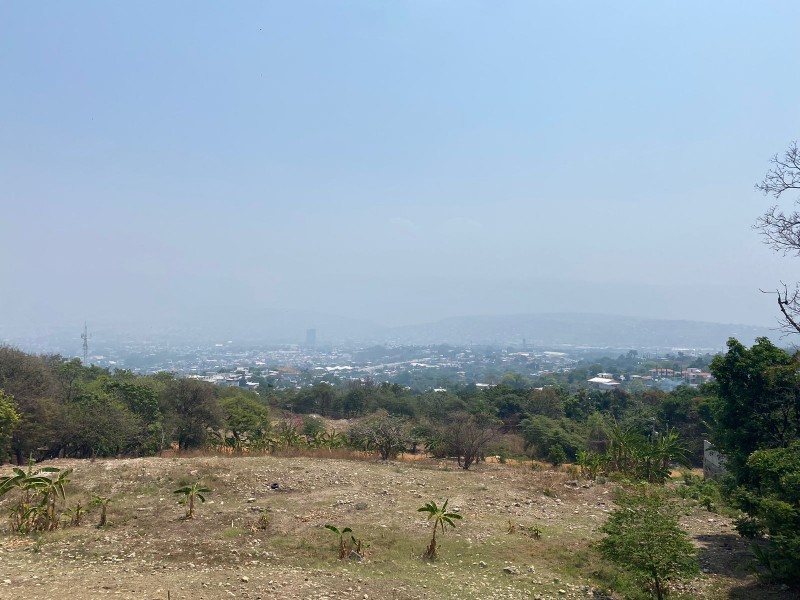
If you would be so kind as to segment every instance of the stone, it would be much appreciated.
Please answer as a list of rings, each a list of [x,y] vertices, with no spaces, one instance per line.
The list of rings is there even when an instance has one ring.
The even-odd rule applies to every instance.
[[[512,575],[516,575],[520,574],[518,568],[512,565],[511,565],[504,567],[503,571],[507,574]]]

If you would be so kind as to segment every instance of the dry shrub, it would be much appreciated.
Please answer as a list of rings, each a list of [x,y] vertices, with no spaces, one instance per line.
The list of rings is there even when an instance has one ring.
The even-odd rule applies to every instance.
[[[558,496],[557,491],[563,489],[564,484],[569,480],[569,475],[561,471],[548,470],[538,473],[537,478],[538,486],[546,496],[554,497]]]

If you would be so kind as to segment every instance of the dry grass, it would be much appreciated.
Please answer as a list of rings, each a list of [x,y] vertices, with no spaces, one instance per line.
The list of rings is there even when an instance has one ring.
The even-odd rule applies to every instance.
[[[108,511],[109,527],[95,529],[96,515],[89,515],[82,526],[49,534],[39,541],[8,535],[0,536],[0,598],[26,599],[67,596],[74,600],[90,600],[109,594],[122,598],[179,598],[361,598],[457,598],[461,600],[492,598],[585,598],[589,587],[599,585],[592,575],[599,565],[588,547],[610,507],[610,486],[567,487],[568,472],[532,469],[530,463],[501,465],[481,463],[466,473],[451,461],[428,459],[385,463],[343,450],[345,460],[326,450],[305,450],[293,456],[210,456],[55,462],[75,469],[69,492],[72,501],[97,493],[114,497]],[[448,500],[465,518],[440,538],[442,554],[435,563],[420,559],[430,537],[430,523],[416,509],[429,501]],[[206,503],[196,506],[196,520],[185,522],[172,490],[198,480],[213,490]],[[327,523],[351,529],[366,544],[364,561],[338,561],[338,539],[323,527]],[[734,586],[754,583],[722,574],[700,579],[692,590],[694,597],[724,597]],[[708,523],[707,513],[699,513],[694,524],[705,535],[730,534],[723,521]],[[541,531],[540,540],[524,533],[534,526]],[[509,520],[516,525],[514,534],[507,534]],[[503,572],[509,566],[516,574]]]

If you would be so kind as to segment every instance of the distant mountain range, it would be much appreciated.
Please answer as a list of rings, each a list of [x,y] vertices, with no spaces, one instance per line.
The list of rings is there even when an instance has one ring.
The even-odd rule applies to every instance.
[[[389,328],[386,333],[392,341],[411,344],[423,344],[444,343],[457,345],[472,344],[510,345],[519,346],[524,342],[530,347],[555,346],[562,345],[625,348],[639,348],[652,347],[722,349],[730,336],[750,345],[756,337],[765,336],[775,338],[777,332],[768,328],[743,325],[688,321],[648,319],[595,314],[555,313],[499,316],[475,316],[451,318],[422,325]]]
[[[193,336],[209,335],[217,328],[220,336],[244,342],[263,343],[304,343],[307,329],[315,328],[318,344],[341,343],[396,343],[414,345],[432,344],[521,346],[524,340],[528,347],[559,346],[580,346],[626,348],[670,348],[723,349],[728,338],[735,337],[748,345],[761,336],[777,338],[777,332],[768,328],[744,325],[638,318],[600,314],[552,313],[493,316],[467,316],[450,318],[423,324],[394,327],[383,327],[363,320],[299,311],[266,311],[248,316],[246,327],[226,328],[219,324],[215,327],[210,322],[194,323]],[[177,328],[172,337],[180,336]]]
[[[315,329],[317,345],[342,344],[383,344],[390,343],[414,345],[444,344],[457,345],[484,345],[520,347],[525,343],[528,348],[575,346],[624,349],[661,348],[722,349],[730,336],[750,345],[756,337],[766,336],[779,341],[778,331],[764,327],[691,321],[650,319],[597,314],[563,313],[455,317],[418,325],[383,327],[369,321],[295,310],[254,310],[244,314],[190,319],[155,328],[124,326],[113,323],[89,323],[89,329],[96,343],[115,346],[127,339],[161,341],[174,345],[217,343],[231,341],[244,345],[304,344],[307,329]],[[82,322],[80,329],[42,331],[26,335],[0,330],[0,341],[38,348],[52,348],[72,354],[79,351]]]

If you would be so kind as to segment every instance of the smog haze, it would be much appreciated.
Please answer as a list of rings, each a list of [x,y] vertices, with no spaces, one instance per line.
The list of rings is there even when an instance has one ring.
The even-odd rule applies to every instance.
[[[799,91],[793,49],[800,8],[795,2],[682,4],[411,1],[401,3],[303,1],[274,3],[10,3],[0,9],[0,110],[5,117],[0,132],[0,327],[15,334],[51,327],[82,328],[84,321],[126,329],[212,322],[240,329],[268,314],[307,313],[310,328],[326,314],[388,328],[462,316],[570,312],[773,326],[777,315],[773,297],[760,293],[793,276],[797,263],[771,253],[751,226],[772,202],[754,190],[771,158],[797,136]]]

